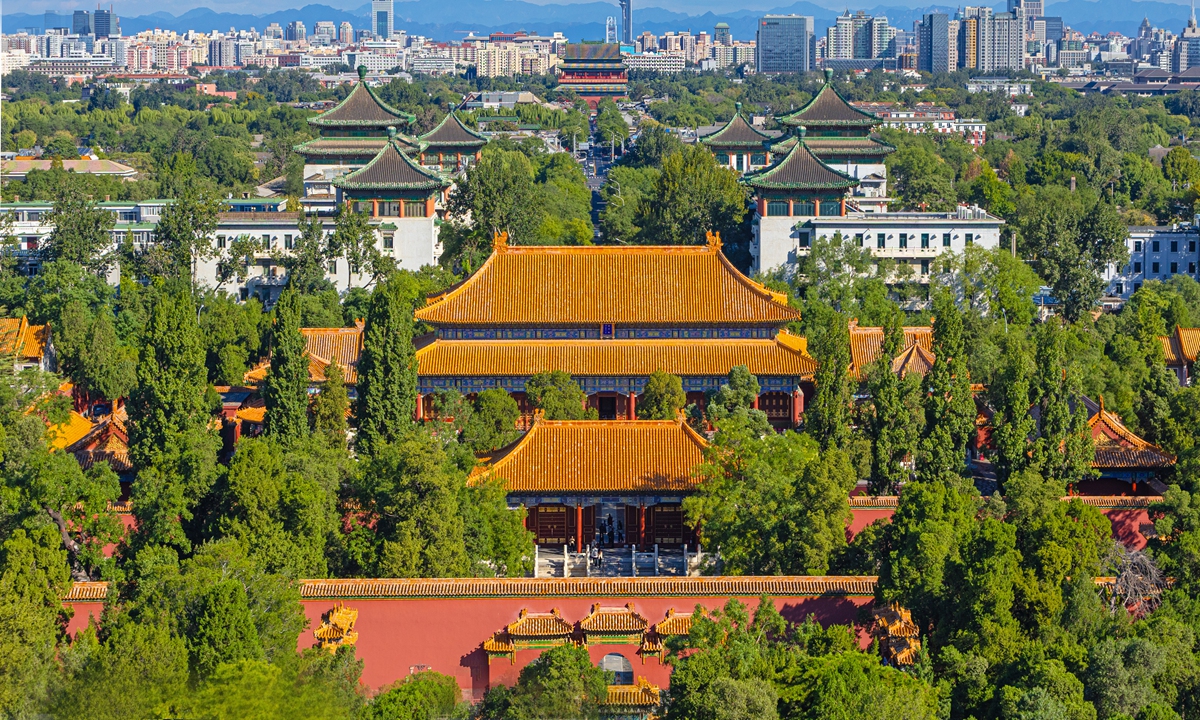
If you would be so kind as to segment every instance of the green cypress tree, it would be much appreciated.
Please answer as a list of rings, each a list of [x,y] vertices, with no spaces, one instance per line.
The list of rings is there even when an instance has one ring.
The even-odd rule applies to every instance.
[[[933,352],[936,358],[934,366],[925,379],[925,408],[926,424],[919,448],[918,476],[924,481],[937,481],[950,482],[963,474],[966,444],[975,426],[976,410],[970,387],[965,344],[963,336],[963,318],[949,293],[942,291],[935,294],[934,303]]]
[[[683,390],[681,378],[677,376],[658,369],[650,376],[643,392],[636,405],[636,414],[639,419],[662,420],[672,420],[686,404],[686,395]]]
[[[1016,331],[1005,337],[1000,371],[989,389],[991,404],[995,411],[992,423],[994,428],[992,437],[996,448],[994,463],[998,480],[1002,487],[1007,479],[1023,471],[1029,464],[1029,442],[1035,431],[1034,419],[1030,413],[1034,390],[1030,380],[1035,370],[1035,364],[1025,337]]]
[[[819,365],[815,376],[816,394],[812,405],[807,412],[809,434],[819,441],[823,448],[842,447],[849,438],[849,416],[852,392],[849,368],[851,361],[848,319],[840,313],[833,311],[824,323],[824,329],[815,339],[813,354]]]
[[[413,327],[412,308],[395,277],[375,288],[364,330],[364,343],[359,369],[357,418],[359,425],[356,447],[360,453],[375,454],[412,427],[417,387],[415,351],[412,343]]]
[[[212,674],[220,663],[259,659],[265,654],[250,609],[246,592],[240,580],[230,578],[213,586],[199,598],[187,634],[192,670],[203,679]]]
[[[596,409],[585,407],[586,396],[580,387],[566,371],[551,371],[536,374],[527,381],[525,387],[528,399],[534,407],[542,410],[546,420],[564,420],[595,419],[598,415]]]
[[[1066,489],[1066,484],[1092,477],[1094,473],[1091,465],[1094,453],[1093,441],[1087,426],[1087,413],[1082,401],[1082,384],[1077,365],[1066,360],[1065,334],[1059,325],[1052,321],[1040,326],[1037,337],[1038,401],[1040,416],[1037,438],[1033,445],[1032,464],[1045,479],[1061,486],[1056,492],[1061,495]]]
[[[290,287],[284,291],[278,303],[273,331],[273,344],[271,364],[263,393],[266,406],[265,429],[267,434],[284,441],[302,438],[308,434],[308,359],[305,352],[305,340],[300,330],[300,295]]]
[[[195,305],[191,293],[184,289],[175,293],[163,292],[152,306],[144,328],[137,370],[137,386],[131,394],[128,409],[130,421],[130,457],[136,467],[142,468],[150,464],[181,434],[204,427],[208,419],[205,397],[208,388],[204,346],[200,336]]]
[[[909,480],[911,473],[904,463],[915,453],[919,428],[906,401],[906,386],[912,386],[913,380],[903,380],[893,371],[892,361],[901,351],[904,334],[899,313],[892,313],[884,330],[884,338],[881,353],[877,361],[868,371],[868,386],[873,406],[870,427],[872,431],[871,488],[874,494],[895,493],[901,484]]]
[[[334,361],[325,370],[325,384],[312,405],[313,432],[319,436],[324,437],[332,446],[344,448],[346,444],[346,413],[349,403],[348,395],[341,367]]]

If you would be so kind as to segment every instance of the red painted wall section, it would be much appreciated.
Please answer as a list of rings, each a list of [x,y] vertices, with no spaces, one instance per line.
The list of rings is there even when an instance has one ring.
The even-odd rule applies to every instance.
[[[882,519],[889,520],[894,514],[897,508],[851,508],[852,516],[851,522],[846,531],[847,541],[851,540],[866,527],[876,521]]]
[[[1130,548],[1140,550],[1146,547],[1148,540],[1143,531],[1153,531],[1153,524],[1147,508],[1108,508],[1101,510],[1111,522],[1113,538]]]
[[[103,602],[74,601],[62,603],[64,607],[72,608],[74,613],[67,625],[67,635],[72,637],[89,625],[90,619],[94,617],[97,623],[100,621],[104,606]]]
[[[698,604],[710,609],[723,608],[728,597],[613,598],[569,597],[561,598],[529,598],[306,600],[302,602],[311,627],[300,636],[300,649],[316,644],[312,631],[322,623],[322,616],[338,602],[358,610],[356,652],[364,664],[362,682],[375,691],[413,672],[427,669],[456,677],[466,699],[479,699],[490,686],[515,683],[521,669],[540,654],[540,650],[519,650],[513,663],[506,658],[488,659],[482,648],[482,643],[517,618],[523,607],[532,612],[547,612],[556,607],[567,621],[574,623],[585,617],[595,602],[607,607],[620,607],[630,602],[652,625],[664,619],[669,608],[688,613]],[[856,623],[860,608],[871,606],[871,597],[826,597],[772,598],[785,619],[800,623],[810,614],[824,625]],[[653,657],[642,662],[635,645],[595,645],[588,647],[591,658],[598,663],[608,653],[621,653],[632,663],[635,676],[642,676],[661,687],[668,686],[670,669]],[[865,648],[871,643],[866,628],[857,627],[859,642]],[[758,607],[757,597],[738,598],[751,609]]]

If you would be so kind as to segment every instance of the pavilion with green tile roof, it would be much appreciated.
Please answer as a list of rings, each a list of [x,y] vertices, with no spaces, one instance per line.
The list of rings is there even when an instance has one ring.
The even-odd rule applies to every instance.
[[[710,149],[714,154],[719,165],[731,167],[741,173],[759,169],[771,163],[771,153],[767,147],[775,140],[771,136],[759,130],[746,120],[741,110],[742,104],[738,102],[734,116],[724,126],[712,133],[699,138],[699,142]]]
[[[394,127],[388,127],[384,146],[364,167],[332,180],[339,193],[339,203],[351,203],[354,210],[370,214],[371,218],[434,218],[437,200],[452,184],[443,174],[415,162],[404,150],[404,144]]]
[[[417,138],[422,145],[422,164],[431,167],[440,167],[445,171],[456,171],[472,164],[480,159],[483,147],[487,144],[488,138],[466,126],[452,111],[435,128]]]
[[[753,189],[759,215],[763,217],[846,215],[846,192],[858,186],[859,181],[851,176],[831,167],[818,158],[809,148],[806,141],[806,129],[800,126],[795,142],[785,156],[770,167],[745,175],[742,182]]]

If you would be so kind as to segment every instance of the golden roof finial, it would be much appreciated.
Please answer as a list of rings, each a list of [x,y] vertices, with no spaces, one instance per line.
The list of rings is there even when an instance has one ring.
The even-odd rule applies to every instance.
[[[721,249],[722,243],[719,231],[715,232],[710,230],[706,232],[707,245],[710,249],[717,250]]]
[[[508,247],[508,231],[496,231],[494,235],[493,244],[494,250],[501,251]]]

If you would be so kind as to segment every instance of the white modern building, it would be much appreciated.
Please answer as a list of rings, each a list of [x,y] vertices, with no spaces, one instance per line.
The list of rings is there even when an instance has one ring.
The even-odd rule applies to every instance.
[[[912,266],[914,276],[923,282],[927,280],[933,260],[944,252],[962,253],[967,246],[975,245],[990,249],[999,246],[1002,220],[975,206],[960,206],[953,212],[848,212],[844,215],[756,215],[753,221],[752,253],[756,273],[782,268],[795,270],[801,257],[809,253],[815,240],[822,238],[830,239],[838,235],[859,247],[869,248],[875,258],[886,258]]]
[[[1129,232],[1126,242],[1129,258],[1128,262],[1121,266],[1110,265],[1105,272],[1106,292],[1108,296],[1126,300],[1146,282],[1151,280],[1166,281],[1175,275],[1185,274],[1200,281],[1200,215],[1191,223],[1179,223],[1167,226],[1134,226],[1128,228]]]

